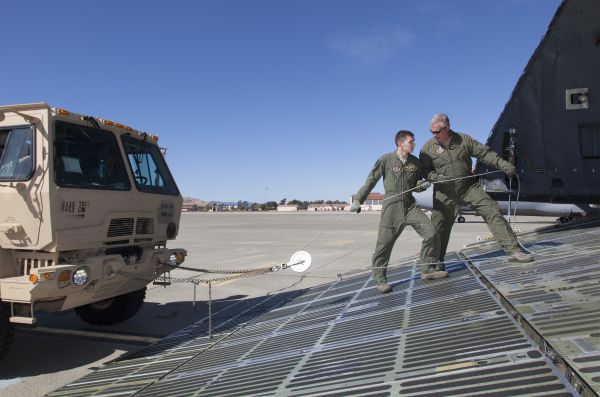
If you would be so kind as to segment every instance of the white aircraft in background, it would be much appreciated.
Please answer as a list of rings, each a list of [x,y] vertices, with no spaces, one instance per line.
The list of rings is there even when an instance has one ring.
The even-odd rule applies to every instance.
[[[581,217],[587,213],[598,211],[598,207],[587,204],[571,204],[523,201],[515,202],[516,196],[513,193],[510,203],[511,218],[515,213],[515,205],[516,207],[516,215],[547,216],[557,217],[558,222],[563,223],[575,218]],[[433,210],[433,186],[425,191],[418,193],[414,192],[413,195],[419,207],[429,210]],[[509,192],[488,192],[487,193],[496,200],[503,214],[508,215],[509,199]],[[469,206],[461,206],[457,220],[458,223],[465,223],[464,214],[473,214],[475,213]]]

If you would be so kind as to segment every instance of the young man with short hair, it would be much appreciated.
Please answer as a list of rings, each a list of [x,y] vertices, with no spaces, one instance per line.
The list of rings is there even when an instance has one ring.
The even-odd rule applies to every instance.
[[[350,210],[354,212],[360,212],[360,204],[363,203],[380,178],[384,178],[385,195],[379,227],[377,242],[372,261],[373,278],[377,285],[377,290],[382,293],[391,292],[391,287],[387,280],[387,268],[392,250],[395,242],[407,225],[411,225],[423,239],[420,256],[422,279],[434,279],[447,277],[448,273],[444,271],[436,271],[435,264],[438,260],[440,247],[438,235],[429,218],[415,204],[411,189],[418,187],[417,191],[425,191],[431,184],[424,180],[423,168],[419,159],[411,154],[415,146],[414,134],[406,130],[401,130],[395,135],[396,151],[384,155],[379,158],[369,174],[365,183],[357,193]]]

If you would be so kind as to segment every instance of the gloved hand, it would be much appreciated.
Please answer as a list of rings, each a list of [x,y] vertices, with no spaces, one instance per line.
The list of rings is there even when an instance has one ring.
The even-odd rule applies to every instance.
[[[360,203],[358,200],[354,200],[350,208],[350,211],[353,212],[360,213],[361,209]]]
[[[515,166],[511,164],[504,169],[504,171],[509,178],[511,179],[515,177],[517,173],[517,170]]]
[[[417,190],[421,192],[427,190],[431,185],[431,183],[429,181],[425,180],[421,180],[417,182],[416,186],[416,190]]]

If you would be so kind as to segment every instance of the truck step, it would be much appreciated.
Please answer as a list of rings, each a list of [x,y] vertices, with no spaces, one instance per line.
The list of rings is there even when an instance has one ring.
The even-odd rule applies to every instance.
[[[10,322],[12,323],[25,324],[31,325],[35,323],[36,321],[36,319],[32,317],[15,316],[11,316],[10,318]]]

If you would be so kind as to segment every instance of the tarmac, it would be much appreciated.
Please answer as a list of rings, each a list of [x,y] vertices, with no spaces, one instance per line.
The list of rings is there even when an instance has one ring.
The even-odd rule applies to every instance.
[[[312,260],[311,268],[303,274],[289,269],[258,276],[211,283],[212,310],[215,312],[243,300],[322,285],[368,270],[376,240],[379,212],[358,214],[341,212],[319,213],[272,213],[183,213],[178,239],[169,243],[169,247],[183,247],[189,252],[184,266],[212,269],[253,269],[287,263],[295,252],[304,250],[310,253]],[[56,314],[42,314],[34,328],[18,327],[11,351],[0,364],[0,396],[42,396],[81,377],[106,363],[169,335],[207,316],[209,290],[205,281],[218,276],[175,269],[171,274],[173,280],[187,279],[167,287],[149,285],[147,293],[146,303],[137,315],[123,324],[107,327],[92,326],[81,321],[72,311]],[[467,245],[491,238],[488,228],[479,217],[467,215],[465,223],[455,224],[448,251],[455,251]],[[392,264],[418,255],[421,241],[413,229],[407,228],[397,242],[391,260]],[[526,232],[555,223],[555,218],[518,216],[514,227]],[[188,280],[193,276],[196,284]]]

